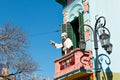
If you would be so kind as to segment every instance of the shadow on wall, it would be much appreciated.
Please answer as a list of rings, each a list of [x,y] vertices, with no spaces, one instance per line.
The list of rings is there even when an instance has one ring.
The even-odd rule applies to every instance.
[[[109,67],[105,70],[108,71],[110,71],[106,73],[107,79],[108,80],[113,80],[113,76],[112,72]]]
[[[101,54],[98,56],[100,67],[100,69],[102,73],[102,77],[101,75],[102,79],[100,80],[113,80],[113,74],[109,66],[111,63],[111,61],[109,57],[105,54]]]
[[[101,79],[99,80],[113,80],[113,74],[109,66],[110,66],[111,62],[111,61],[108,55],[104,54],[101,54],[98,56],[100,69],[101,73],[100,72]],[[86,72],[87,69],[84,67],[87,65],[92,67],[92,60],[93,58],[95,63],[95,58],[94,57],[90,58],[92,57],[88,54],[86,53],[84,53],[82,57],[81,55],[80,61],[83,65],[81,68],[82,73],[83,72]],[[96,71],[96,67],[95,65],[95,69]]]

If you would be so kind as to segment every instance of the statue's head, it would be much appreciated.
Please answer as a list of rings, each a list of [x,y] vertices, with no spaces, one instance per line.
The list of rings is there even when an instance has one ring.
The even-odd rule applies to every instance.
[[[64,31],[61,35],[63,41],[67,39],[67,33],[65,32]]]

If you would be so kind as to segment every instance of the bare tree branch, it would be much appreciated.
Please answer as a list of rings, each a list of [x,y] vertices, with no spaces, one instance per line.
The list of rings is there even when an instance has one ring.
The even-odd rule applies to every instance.
[[[0,63],[6,63],[7,67],[8,65],[9,71],[9,72],[7,76],[11,76],[16,75],[16,76],[21,74],[25,76],[29,74],[31,74],[35,71],[37,70],[38,66],[38,64],[34,61],[32,59],[27,53],[25,50],[26,49],[28,45],[27,46],[27,41],[24,31],[23,33],[19,27],[11,27],[8,23],[6,26],[1,28],[0,35]]]
[[[5,28],[2,28],[0,34],[0,52],[4,54],[5,52],[5,54],[12,53],[16,52],[21,51],[27,46],[27,41],[25,37],[25,33],[21,31],[22,30],[18,27],[10,27],[10,25],[6,25]]]

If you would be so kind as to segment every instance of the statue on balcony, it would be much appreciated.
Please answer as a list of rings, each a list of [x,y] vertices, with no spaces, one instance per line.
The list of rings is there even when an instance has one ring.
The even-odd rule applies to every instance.
[[[73,47],[73,44],[70,38],[68,38],[68,36],[66,32],[65,32],[61,34],[62,39],[62,43],[59,44],[54,42],[55,41],[51,41],[50,43],[57,48],[62,48],[63,54],[61,55],[65,55],[71,51]]]

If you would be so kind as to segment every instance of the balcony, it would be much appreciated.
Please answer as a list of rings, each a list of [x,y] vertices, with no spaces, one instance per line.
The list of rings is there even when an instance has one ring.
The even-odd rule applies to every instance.
[[[93,68],[92,59],[92,51],[89,51],[81,52],[78,48],[71,51],[71,52],[66,55],[62,56],[61,58],[57,59],[53,62],[55,62],[55,69],[54,80],[60,80],[58,79],[63,80],[66,78],[66,75],[68,79],[71,78],[69,79],[73,78],[80,77],[87,75],[89,75],[92,73],[88,73],[88,71],[91,72]],[[79,77],[78,75],[79,73]]]

